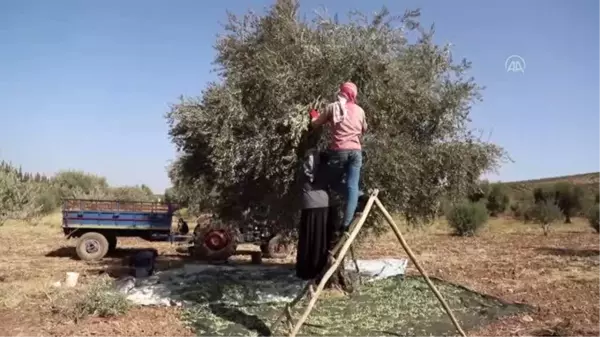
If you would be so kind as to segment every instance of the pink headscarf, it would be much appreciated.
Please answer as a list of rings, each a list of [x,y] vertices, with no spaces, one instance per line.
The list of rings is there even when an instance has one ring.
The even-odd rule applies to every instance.
[[[346,82],[340,85],[338,93],[338,100],[332,104],[333,123],[337,124],[343,121],[348,112],[347,113],[346,103],[356,103],[357,87],[354,83],[350,82]]]
[[[339,89],[341,94],[342,94],[347,98],[348,102],[356,103],[357,92],[358,90],[356,84],[355,84],[351,82],[346,82],[341,85]]]

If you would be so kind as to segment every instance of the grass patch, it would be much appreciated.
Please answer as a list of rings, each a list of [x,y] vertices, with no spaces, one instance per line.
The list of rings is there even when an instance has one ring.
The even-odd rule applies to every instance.
[[[79,288],[59,288],[47,294],[50,301],[50,309],[53,314],[60,315],[76,322],[82,319],[90,316],[101,317],[113,317],[123,315],[130,309],[131,305],[124,295],[114,290],[112,282],[109,278],[99,278],[83,289]]]
[[[76,302],[75,307],[76,314],[80,317],[90,316],[109,317],[121,315],[126,313],[131,306],[125,296],[115,290],[110,279],[102,278],[92,284],[87,291],[83,298]]]

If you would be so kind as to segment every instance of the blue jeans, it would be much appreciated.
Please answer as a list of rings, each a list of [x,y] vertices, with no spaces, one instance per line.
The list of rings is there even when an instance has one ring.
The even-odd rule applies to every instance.
[[[329,150],[328,165],[330,188],[345,197],[346,202],[346,206],[344,214],[343,225],[345,229],[349,226],[353,219],[357,206],[359,195],[359,185],[360,173],[362,165],[362,150]]]

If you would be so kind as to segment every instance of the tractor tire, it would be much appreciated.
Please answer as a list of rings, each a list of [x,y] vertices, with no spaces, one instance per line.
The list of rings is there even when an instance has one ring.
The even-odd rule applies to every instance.
[[[209,225],[203,228],[194,229],[194,237],[193,246],[189,249],[191,256],[195,259],[205,261],[217,261],[221,262],[225,261],[236,252],[237,244],[236,236],[233,230],[224,226]]]
[[[260,245],[261,252],[265,258],[270,258],[281,259],[287,257],[291,251],[289,243],[283,241],[283,236],[280,234],[278,234],[270,238],[268,242]]]
[[[109,243],[107,239],[103,234],[95,232],[89,232],[82,235],[79,239],[77,243],[76,250],[77,255],[81,260],[86,261],[97,261],[102,259],[107,253],[109,249]]]

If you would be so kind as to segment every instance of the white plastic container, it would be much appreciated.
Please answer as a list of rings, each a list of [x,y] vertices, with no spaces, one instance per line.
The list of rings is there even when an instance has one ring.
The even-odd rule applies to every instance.
[[[75,272],[67,272],[66,275],[65,286],[70,287],[74,287],[76,286],[78,281],[79,273]]]

